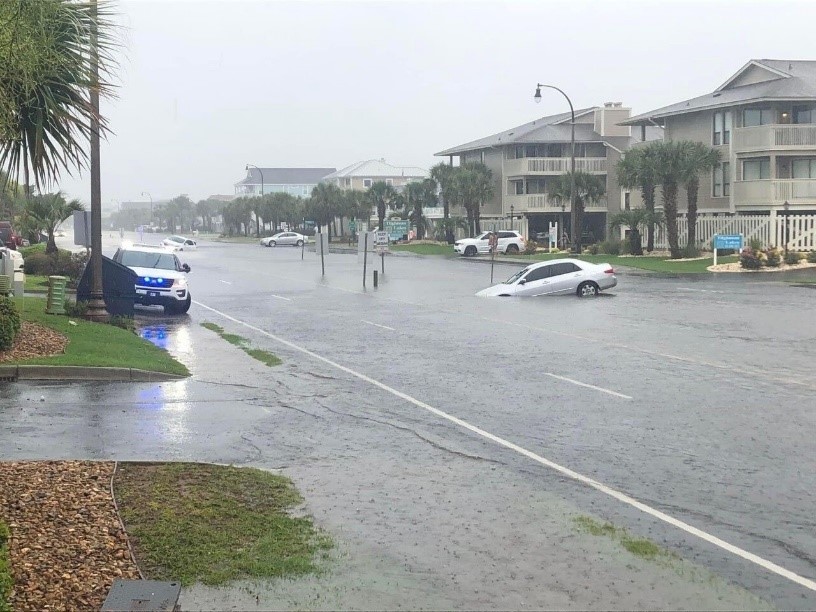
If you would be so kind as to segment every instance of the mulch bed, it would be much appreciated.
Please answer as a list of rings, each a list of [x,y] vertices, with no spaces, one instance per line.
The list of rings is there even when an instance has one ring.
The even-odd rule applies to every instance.
[[[112,462],[49,461],[45,462],[0,462],[0,515],[10,528],[9,552],[14,582],[10,603],[16,612],[94,610],[100,609],[115,578],[139,579],[138,571],[130,556],[126,536],[118,520],[110,490],[110,483],[114,467]]]
[[[0,351],[0,362],[17,361],[30,358],[55,355],[64,353],[69,340],[62,334],[39,324],[24,321],[11,349],[4,351]]]

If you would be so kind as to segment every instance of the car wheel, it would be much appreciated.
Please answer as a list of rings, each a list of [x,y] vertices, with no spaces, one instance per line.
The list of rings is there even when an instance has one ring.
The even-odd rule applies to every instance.
[[[301,247],[303,246],[303,242],[302,240],[298,240],[295,246],[297,247]]]
[[[577,295],[580,297],[594,297],[598,295],[600,291],[599,286],[593,282],[583,282],[578,286],[577,291]]]
[[[276,246],[276,241],[270,241],[268,244],[268,246],[272,247]]]
[[[175,314],[184,314],[188,312],[191,306],[191,296],[188,292],[187,300],[181,305],[176,305],[174,310]]]
[[[468,257],[477,255],[477,250],[475,246],[467,246],[464,252],[464,255]]]
[[[519,247],[515,244],[509,244],[506,248],[505,253],[518,253],[519,251]]]

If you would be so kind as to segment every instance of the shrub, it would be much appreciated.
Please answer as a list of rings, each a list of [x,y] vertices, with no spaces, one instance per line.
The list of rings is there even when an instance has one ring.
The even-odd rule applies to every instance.
[[[600,245],[597,243],[591,244],[588,248],[589,253],[593,255],[597,255],[600,251]]]
[[[805,258],[803,253],[793,251],[789,251],[788,253],[784,255],[784,260],[785,264],[790,265],[796,265]]]
[[[538,247],[538,243],[532,240],[527,240],[525,244],[525,248],[524,253],[527,254],[536,254]]]
[[[682,253],[684,258],[695,258],[700,256],[700,250],[693,245],[688,245],[682,249]]]
[[[811,251],[807,253],[807,258],[806,258],[808,263],[816,263],[816,251]]]
[[[619,240],[610,239],[606,240],[599,244],[599,252],[615,256],[620,255],[623,249],[623,243]]]
[[[759,270],[763,265],[763,255],[762,251],[754,249],[750,247],[745,247],[740,254],[739,261],[741,268],[752,270]]]
[[[763,248],[763,244],[761,239],[754,237],[749,240],[749,246],[753,252],[760,252]]]
[[[89,256],[85,253],[72,253],[65,250],[61,250],[54,254],[48,254],[36,251],[25,257],[24,264],[25,274],[49,276],[55,275],[68,277],[70,285],[76,285],[83,272]]]
[[[21,322],[19,313],[16,308],[13,301],[9,298],[4,296],[0,296],[0,350],[6,350],[12,347],[15,337],[19,333],[21,326]]]
[[[779,267],[782,261],[782,252],[779,248],[771,247],[764,251],[766,258],[766,265],[769,267]]]
[[[136,333],[136,326],[133,317],[121,316],[120,314],[115,316],[111,316],[109,320],[109,324]]]
[[[66,315],[70,317],[83,318],[87,312],[88,307],[88,303],[83,301],[79,302],[74,302],[66,301],[64,307]]]

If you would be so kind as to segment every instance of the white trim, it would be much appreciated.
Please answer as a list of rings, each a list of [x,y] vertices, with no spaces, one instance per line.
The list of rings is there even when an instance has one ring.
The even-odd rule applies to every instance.
[[[715,93],[725,89],[748,69],[752,67],[757,67],[784,78],[790,78],[792,75],[761,63],[755,60],[750,60],[724,83],[719,88],[715,89]]]

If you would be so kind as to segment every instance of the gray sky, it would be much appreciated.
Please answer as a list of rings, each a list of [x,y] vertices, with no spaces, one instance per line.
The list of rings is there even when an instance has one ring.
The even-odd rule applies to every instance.
[[[608,1],[404,2],[329,2],[120,0],[123,45],[118,99],[102,104],[114,132],[102,146],[102,202],[140,199],[144,190],[158,200],[187,192],[195,201],[216,193],[232,194],[234,183],[243,177],[245,165],[342,167],[360,160],[383,157],[392,164],[428,167],[440,160],[433,153],[566,108],[563,98],[551,91],[538,106],[531,99],[537,80],[558,85],[569,94],[577,108],[619,100],[639,113],[713,90],[751,58],[814,59],[812,36],[816,2],[749,1],[727,2]],[[60,189],[89,202],[88,171],[79,176],[62,178]]]

